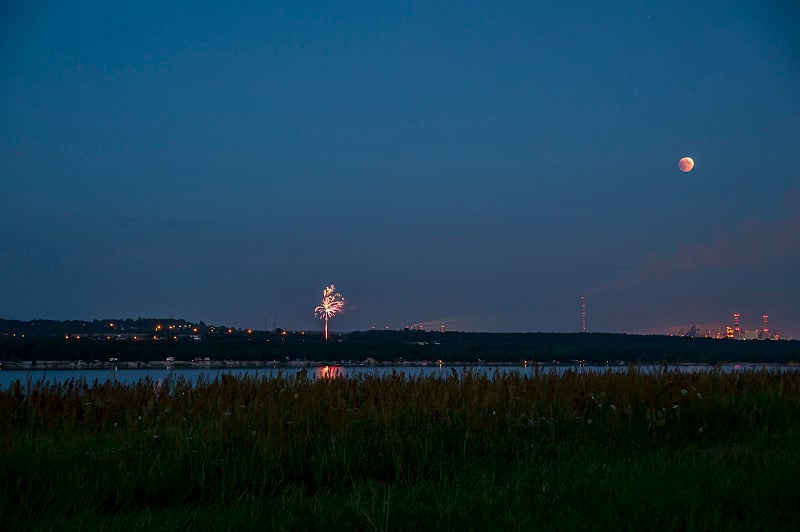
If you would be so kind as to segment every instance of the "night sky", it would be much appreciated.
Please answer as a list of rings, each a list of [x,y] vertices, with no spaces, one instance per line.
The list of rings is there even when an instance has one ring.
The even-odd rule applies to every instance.
[[[589,332],[676,332],[694,323],[715,331],[739,311],[743,328],[758,328],[762,312],[785,337],[800,337],[800,46],[798,9],[793,2],[750,1],[576,2],[130,2],[55,2],[19,0],[0,9],[0,317],[10,319],[80,319],[171,316],[239,327],[321,330],[313,313],[325,286],[333,282],[348,302],[329,327],[341,331],[423,324],[434,329],[496,331],[578,331],[580,295],[586,295]],[[682,174],[677,160],[693,156],[695,170]]]

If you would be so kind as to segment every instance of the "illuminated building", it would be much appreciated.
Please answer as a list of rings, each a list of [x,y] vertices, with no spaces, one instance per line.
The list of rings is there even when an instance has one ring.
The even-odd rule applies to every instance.
[[[759,339],[760,335],[760,330],[756,329],[752,329],[754,330],[745,330],[744,329],[742,338],[745,340],[754,340]]]

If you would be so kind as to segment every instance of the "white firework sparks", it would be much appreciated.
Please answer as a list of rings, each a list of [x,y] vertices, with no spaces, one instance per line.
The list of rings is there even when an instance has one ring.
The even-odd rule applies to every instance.
[[[345,301],[341,294],[337,292],[333,284],[324,289],[321,304],[315,307],[314,311],[316,316],[325,321],[324,330],[324,338],[328,340],[328,320],[332,318],[344,307]]]

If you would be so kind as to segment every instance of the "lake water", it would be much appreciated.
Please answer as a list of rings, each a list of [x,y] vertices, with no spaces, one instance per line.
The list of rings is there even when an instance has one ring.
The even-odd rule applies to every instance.
[[[34,382],[64,383],[72,379],[84,379],[90,384],[95,382],[102,383],[110,380],[126,384],[133,384],[147,378],[156,382],[167,378],[176,379],[181,377],[195,384],[201,376],[206,380],[213,380],[223,375],[261,377],[270,378],[279,374],[292,377],[304,368],[295,367],[262,368],[180,368],[114,369],[20,370],[0,370],[0,390],[5,389],[18,379],[24,384],[29,378]],[[537,370],[532,366],[443,366],[430,365],[426,366],[321,366],[305,368],[309,378],[357,378],[361,376],[386,376],[398,374],[413,378],[432,376],[446,378],[456,373],[459,377],[466,372],[489,375],[516,373],[533,376]],[[716,371],[726,372],[767,370],[774,371],[800,371],[800,367],[775,364],[728,364],[719,366],[697,365],[668,365],[666,370],[683,372]],[[601,366],[550,365],[537,368],[540,374],[563,374],[569,371],[581,373],[596,372],[624,372],[628,370],[628,366]],[[642,365],[637,368],[643,372],[659,372],[664,369],[664,365]]]

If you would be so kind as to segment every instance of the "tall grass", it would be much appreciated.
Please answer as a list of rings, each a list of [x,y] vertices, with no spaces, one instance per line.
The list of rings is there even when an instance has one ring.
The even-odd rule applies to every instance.
[[[145,527],[155,522],[229,525],[267,522],[276,528],[300,526],[313,514],[309,526],[331,525],[373,529],[441,522],[443,526],[508,525],[572,526],[607,519],[610,526],[662,518],[664,527],[712,526],[740,523],[797,524],[800,493],[793,480],[800,471],[800,374],[795,372],[695,373],[666,372],[645,375],[632,369],[628,373],[498,374],[491,377],[469,373],[447,377],[363,376],[353,379],[308,379],[302,376],[263,378],[223,376],[215,380],[192,383],[179,379],[125,385],[74,380],[63,384],[18,382],[0,393],[0,518],[13,524],[128,524]],[[574,510],[561,515],[546,510],[554,505]],[[694,514],[674,513],[694,507]]]

